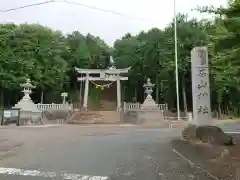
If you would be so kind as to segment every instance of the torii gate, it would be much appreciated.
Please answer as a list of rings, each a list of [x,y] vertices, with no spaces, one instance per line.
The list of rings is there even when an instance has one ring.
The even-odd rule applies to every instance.
[[[89,81],[108,81],[117,82],[117,110],[119,111],[121,108],[121,85],[120,81],[123,80],[128,80],[128,77],[124,77],[119,75],[121,74],[128,73],[128,71],[132,68],[130,67],[122,69],[113,69],[115,68],[109,69],[84,69],[76,68],[75,66],[75,70],[79,73],[87,75],[84,77],[78,77],[78,81],[85,81],[84,99],[83,106],[86,111],[87,109],[88,100],[89,86]],[[99,74],[99,77],[95,77],[89,75],[92,74]]]

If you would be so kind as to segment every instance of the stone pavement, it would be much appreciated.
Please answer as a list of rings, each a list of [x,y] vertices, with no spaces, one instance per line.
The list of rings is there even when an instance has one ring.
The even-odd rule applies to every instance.
[[[52,179],[85,180],[179,180],[191,180],[196,179],[207,180],[209,178],[197,168],[191,168],[187,162],[183,160],[176,154],[172,150],[171,139],[180,135],[181,130],[173,128],[148,128],[133,126],[96,126],[86,127],[67,125],[39,128],[20,128],[16,127],[8,128],[0,128],[0,136],[12,141],[20,142],[21,146],[11,152],[9,156],[4,156],[0,161],[0,179],[13,180],[48,180]]]

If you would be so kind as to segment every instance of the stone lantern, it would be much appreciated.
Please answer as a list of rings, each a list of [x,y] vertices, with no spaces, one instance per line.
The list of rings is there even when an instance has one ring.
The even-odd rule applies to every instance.
[[[23,99],[27,100],[31,100],[30,95],[32,92],[31,90],[37,86],[33,86],[31,83],[31,80],[28,78],[25,83],[24,83],[20,85],[23,89],[23,91],[21,91],[25,94],[24,95]]]
[[[36,104],[34,104],[30,97],[31,92],[32,94],[32,89],[36,87],[35,86],[31,84],[31,80],[29,79],[27,79],[26,82],[20,85],[23,89],[22,91],[24,94],[23,98],[12,108],[19,108],[21,112],[20,119],[24,118],[25,119],[33,120],[33,121],[39,118],[41,114],[41,111],[38,109]]]
[[[151,93],[152,95],[153,89],[153,87],[156,85],[152,83],[151,82],[150,78],[148,78],[147,81],[147,83],[142,86],[145,88],[145,92],[147,95],[147,96],[142,105],[142,109],[148,110],[152,110],[159,109],[158,106],[153,99]]]

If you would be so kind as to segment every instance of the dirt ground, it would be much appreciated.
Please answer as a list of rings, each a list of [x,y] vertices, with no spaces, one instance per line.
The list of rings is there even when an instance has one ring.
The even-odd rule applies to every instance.
[[[221,180],[239,180],[240,176],[240,134],[230,134],[233,136],[235,144],[237,145],[231,146],[220,146],[212,145],[201,143],[195,143],[197,142],[192,143],[188,142],[178,139],[173,140],[172,143],[173,148],[177,150],[180,153],[188,160],[188,159],[192,161],[195,165],[195,166],[199,166],[204,171],[211,174]]]

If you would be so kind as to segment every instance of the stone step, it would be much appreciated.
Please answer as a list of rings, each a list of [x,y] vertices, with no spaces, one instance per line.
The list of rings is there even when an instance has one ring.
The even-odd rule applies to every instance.
[[[120,113],[116,111],[90,111],[86,112],[75,112],[71,118],[72,119],[69,119],[68,123],[73,124],[109,124],[113,124],[120,123]]]
[[[102,100],[100,100],[100,108],[101,110],[105,110],[106,112],[106,110],[111,111],[115,111],[116,109],[116,102],[112,101]]]
[[[100,104],[97,104],[89,100],[88,103],[88,110],[93,111],[115,111],[117,107],[117,105],[116,101],[103,100],[101,99],[99,103]],[[74,107],[76,108],[80,108],[81,106],[80,104],[76,102],[75,104],[74,102]]]

